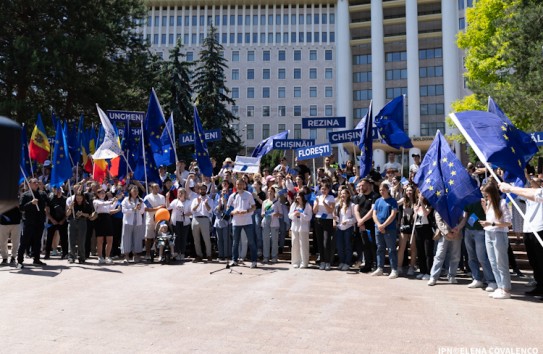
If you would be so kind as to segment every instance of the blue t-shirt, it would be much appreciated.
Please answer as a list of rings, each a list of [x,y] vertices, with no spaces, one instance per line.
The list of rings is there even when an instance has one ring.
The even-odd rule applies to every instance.
[[[393,210],[398,210],[398,206],[397,202],[394,198],[390,197],[386,199],[381,198],[377,199],[375,203],[374,209],[376,212],[379,223],[384,223],[388,218],[391,214]],[[388,232],[396,230],[396,222],[394,221],[384,229]],[[377,231],[377,224],[376,229]]]

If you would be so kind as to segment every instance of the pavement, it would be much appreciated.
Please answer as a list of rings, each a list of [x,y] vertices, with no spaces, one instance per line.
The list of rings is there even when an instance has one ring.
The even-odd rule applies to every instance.
[[[7,267],[0,267],[1,310],[0,327],[2,352],[19,353],[103,353],[375,353],[543,353],[542,319],[543,303],[540,298],[524,297],[525,280],[513,277],[513,298],[509,300],[496,300],[489,298],[484,290],[466,288],[471,279],[459,277],[459,285],[440,281],[433,287],[426,286],[426,281],[405,278],[391,279],[353,272],[323,271],[316,269],[292,269],[286,261],[253,269],[242,266],[233,268],[243,274],[231,273],[224,263],[186,263],[182,265],[130,264],[98,265],[96,258],[81,266],[53,258],[44,269],[28,266],[23,270]]]

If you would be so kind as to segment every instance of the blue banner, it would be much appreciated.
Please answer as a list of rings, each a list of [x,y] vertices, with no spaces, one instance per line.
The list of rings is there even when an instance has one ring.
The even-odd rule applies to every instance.
[[[532,141],[533,139],[537,146],[542,146],[543,144],[543,132],[533,132],[535,133],[531,133]]]
[[[112,121],[126,121],[128,120],[136,122],[140,122],[144,119],[145,113],[146,112],[132,111],[125,111],[109,110],[107,111],[106,111],[108,118]]]
[[[203,133],[205,133],[205,141],[208,142],[218,141],[222,139],[221,129],[214,129],[212,130],[207,130]],[[187,133],[185,134],[180,134],[179,136],[178,145],[181,146],[193,145],[194,143],[194,134],[192,133]]]
[[[311,159],[315,158],[328,156],[332,155],[332,149],[331,145],[327,143],[327,144],[314,145],[314,146],[298,149],[296,151],[296,156],[298,160],[302,160]]]
[[[343,143],[347,142],[360,141],[360,136],[363,129],[353,129],[355,130],[336,131],[328,133],[328,139],[330,144],[336,144]],[[378,131],[376,127],[372,127],[372,140],[378,140]]]
[[[278,150],[293,150],[295,149],[307,147],[315,145],[315,140],[313,139],[274,139],[273,142],[273,149]]]
[[[307,129],[313,129],[334,128],[346,128],[346,117],[317,117],[315,118],[302,118],[302,128]]]

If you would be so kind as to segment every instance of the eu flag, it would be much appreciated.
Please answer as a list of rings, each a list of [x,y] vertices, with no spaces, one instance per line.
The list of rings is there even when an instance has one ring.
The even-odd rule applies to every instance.
[[[373,145],[372,132],[373,121],[372,112],[372,101],[369,106],[368,111],[359,124],[361,129],[362,129],[360,142],[359,143],[359,147],[361,151],[360,160],[360,171],[359,176],[364,177],[368,175],[371,169],[372,165],[372,158],[373,152],[372,143]]]
[[[196,159],[199,167],[202,174],[207,177],[211,177],[213,173],[213,169],[210,158],[207,146],[205,139],[205,135],[201,120],[198,113],[196,106],[194,106],[194,142],[196,155]]]
[[[403,95],[395,98],[386,105],[375,117],[375,123],[382,138],[386,143],[388,145],[398,149],[402,147],[405,148],[412,148],[413,146],[410,139],[403,129],[404,121],[404,111],[403,102],[404,98]]]
[[[258,144],[255,148],[252,154],[252,157],[261,157],[265,155],[270,152],[273,148],[273,140],[286,139],[288,138],[288,131],[284,131],[273,136],[271,136],[265,139]]]
[[[158,152],[154,152],[155,160],[158,166],[162,165],[167,166],[175,164],[176,160],[175,155],[175,140],[173,120],[173,115],[171,115],[166,124],[161,135],[161,151],[157,153]]]
[[[467,111],[454,114],[460,125],[459,128],[464,130],[473,144],[470,143],[474,149],[479,149],[486,161],[499,167],[507,173],[505,177],[507,182],[514,182],[518,179],[525,182],[525,175],[524,171],[525,167],[528,162],[538,150],[537,146],[528,134],[516,128],[510,121],[490,112],[478,111]]]
[[[423,160],[419,169],[413,180],[418,186],[422,194],[452,229],[459,223],[462,216],[464,207],[469,204],[479,201],[482,197],[481,193],[475,181],[471,178],[466,170],[451,149],[448,143],[439,130],[435,138]]]
[[[144,120],[145,138],[149,143],[153,153],[161,153],[162,149],[162,143],[161,139],[162,131],[162,127],[165,123],[164,115],[156,94],[154,87],[151,92],[147,112]]]
[[[63,185],[66,180],[70,179],[72,172],[71,164],[68,150],[68,146],[66,136],[63,131],[61,122],[57,121],[55,141],[53,153],[50,185],[53,187],[59,187]]]

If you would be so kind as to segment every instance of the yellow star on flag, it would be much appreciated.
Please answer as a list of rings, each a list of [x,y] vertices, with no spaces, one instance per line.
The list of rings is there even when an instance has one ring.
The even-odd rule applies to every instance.
[[[442,162],[446,163],[447,161],[448,163],[448,159],[446,157],[442,159]]]
[[[455,166],[454,165],[454,163],[453,162],[449,162],[448,166],[451,167]]]
[[[448,185],[453,185],[454,183],[455,182],[451,179],[451,181],[450,179],[448,183],[450,184]]]
[[[514,148],[515,147],[511,147],[512,152],[515,154],[516,154],[516,152]]]
[[[437,191],[436,194],[438,197],[441,196],[441,191]]]
[[[456,176],[457,172],[456,174],[456,171],[452,171],[451,174],[452,176]]]
[[[503,136],[505,140],[509,140],[509,139],[507,135],[508,134],[503,134]]]
[[[434,188],[433,186],[429,186],[428,188],[431,192],[432,190],[433,192]]]
[[[503,131],[507,131],[507,127],[505,126],[501,126],[501,128]]]

